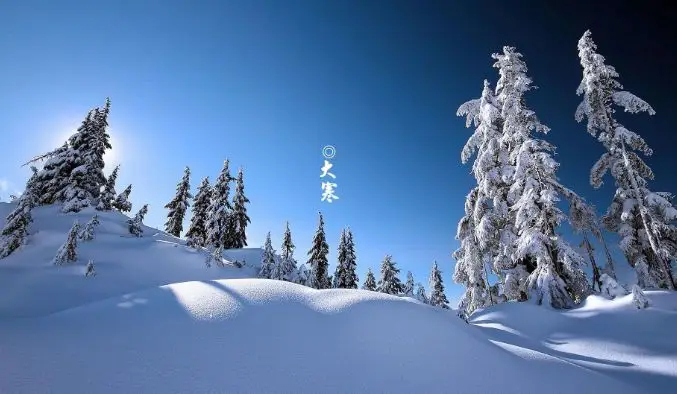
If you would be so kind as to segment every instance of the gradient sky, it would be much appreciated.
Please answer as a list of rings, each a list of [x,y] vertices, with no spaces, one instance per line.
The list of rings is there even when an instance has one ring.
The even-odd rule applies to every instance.
[[[325,214],[332,272],[341,227],[350,225],[355,235],[360,280],[369,266],[376,271],[385,253],[391,253],[405,275],[411,269],[417,281],[426,283],[433,260],[439,261],[450,298],[457,300],[462,289],[452,283],[454,239],[465,196],[473,185],[469,167],[460,163],[460,151],[470,133],[454,112],[462,102],[480,96],[483,79],[497,80],[490,55],[511,44],[523,53],[538,90],[528,96],[529,105],[552,130],[547,139],[557,145],[561,180],[604,210],[613,196],[610,187],[595,191],[588,184],[588,171],[603,149],[572,117],[580,99],[574,94],[582,75],[575,45],[585,29],[591,29],[600,51],[617,69],[626,88],[648,101],[657,110],[657,116],[638,115],[625,123],[645,137],[656,153],[648,162],[657,174],[653,189],[676,192],[675,156],[669,153],[677,141],[670,114],[675,108],[677,62],[673,45],[666,38],[676,36],[677,21],[668,12],[646,13],[652,2],[642,2],[643,11],[616,1],[611,9],[602,2],[544,2],[490,1],[169,1],[24,1],[4,1],[0,13],[0,124],[3,143],[0,153],[0,192],[3,198],[23,188],[29,169],[20,167],[27,159],[60,145],[93,106],[102,105],[107,95],[112,101],[110,120],[114,151],[106,160],[121,163],[118,191],[132,182],[134,210],[149,202],[148,225],[163,226],[165,218],[164,204],[171,199],[186,164],[193,170],[193,189],[205,175],[213,182],[227,157],[234,171],[243,166],[252,224],[248,229],[249,246],[260,246],[269,230],[277,250],[286,219],[290,221],[299,261],[305,261],[320,210]],[[320,201],[321,148],[331,143],[338,151],[333,163],[339,200],[330,205]]]

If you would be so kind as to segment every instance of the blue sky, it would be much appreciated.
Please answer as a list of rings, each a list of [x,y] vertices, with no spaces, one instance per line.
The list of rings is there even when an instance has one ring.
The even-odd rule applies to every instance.
[[[661,45],[661,18],[639,33],[631,27],[643,17],[639,12],[611,15],[603,7],[589,6],[585,16],[573,6],[556,8],[538,3],[512,9],[503,2],[427,2],[289,1],[125,1],[99,2],[6,1],[0,19],[0,126],[5,144],[0,152],[0,194],[22,189],[28,170],[19,166],[29,158],[61,144],[91,108],[112,97],[111,132],[115,151],[106,160],[122,164],[118,189],[133,183],[132,200],[137,210],[143,202],[151,204],[147,224],[162,227],[166,213],[163,207],[172,197],[185,165],[192,167],[194,189],[204,175],[214,181],[227,157],[234,171],[243,166],[252,224],[248,229],[250,246],[260,246],[269,230],[278,248],[286,219],[290,221],[299,261],[305,261],[320,211],[324,212],[333,265],[341,227],[350,225],[355,235],[360,279],[369,267],[376,271],[385,253],[392,254],[404,273],[411,269],[417,281],[426,283],[433,260],[439,261],[450,298],[457,299],[462,289],[451,282],[456,225],[462,213],[464,197],[473,185],[468,166],[460,164],[460,151],[470,132],[454,114],[461,103],[480,95],[483,79],[497,80],[490,56],[504,45],[515,45],[524,55],[538,90],[530,95],[529,104],[553,130],[547,138],[558,146],[562,181],[598,205],[605,208],[613,190],[588,187],[588,172],[602,149],[572,117],[579,99],[574,92],[581,78],[575,43],[587,27],[612,65],[616,66],[626,87],[650,102],[658,113],[655,117],[639,116],[626,122],[653,146],[656,156],[649,161],[657,175],[656,190],[675,191],[674,162],[668,148],[677,141],[666,116],[674,105],[675,79],[660,79],[660,69],[675,70],[675,57]],[[339,200],[331,204],[321,201],[322,146],[331,144],[338,150],[333,162]]]

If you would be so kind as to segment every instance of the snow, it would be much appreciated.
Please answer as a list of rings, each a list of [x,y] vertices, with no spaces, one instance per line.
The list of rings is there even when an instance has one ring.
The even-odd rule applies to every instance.
[[[0,393],[207,393],[211,392],[302,393],[386,392],[391,393],[532,393],[541,391],[568,393],[668,393],[677,383],[677,293],[645,291],[651,306],[638,311],[629,295],[611,301],[591,295],[582,307],[564,313],[524,303],[508,303],[478,311],[467,325],[455,312],[425,305],[412,299],[363,290],[341,289],[317,290],[287,282],[254,278],[263,252],[259,249],[226,250],[224,256],[228,262],[246,261],[244,268],[204,266],[205,255],[184,246],[184,241],[146,226],[140,239],[129,235],[124,214],[86,209],[78,213],[62,214],[57,206],[35,208],[28,244],[0,262]],[[96,213],[101,222],[92,241],[78,243],[78,262],[56,267],[49,262],[67,234],[74,220],[85,223]],[[98,275],[85,278],[86,263],[92,259]],[[14,207],[0,202],[0,219]]]

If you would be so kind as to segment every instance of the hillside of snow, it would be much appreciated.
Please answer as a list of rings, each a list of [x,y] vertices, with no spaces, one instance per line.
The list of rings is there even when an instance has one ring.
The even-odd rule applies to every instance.
[[[51,260],[76,218],[83,224],[96,212],[85,210],[77,214],[60,214],[57,207],[34,208],[29,244],[0,262],[0,393],[372,393],[672,393],[677,384],[677,293],[647,292],[652,307],[637,311],[628,297],[612,301],[593,296],[579,309],[563,312],[524,303],[499,305],[476,313],[468,325],[452,311],[427,306],[411,299],[361,290],[316,290],[288,282],[254,279],[261,249],[228,250],[223,254],[227,261],[246,261],[246,266],[205,267],[203,254],[185,247],[181,240],[146,226],[142,239],[128,236],[125,216],[115,212],[104,212],[94,240],[78,244],[80,259],[75,265],[53,266]],[[96,264],[97,277],[84,277],[85,263],[91,258]],[[0,202],[1,221],[13,206]]]

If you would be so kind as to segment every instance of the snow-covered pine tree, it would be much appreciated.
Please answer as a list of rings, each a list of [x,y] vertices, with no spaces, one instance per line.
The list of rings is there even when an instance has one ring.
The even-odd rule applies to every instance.
[[[611,299],[621,296],[627,295],[627,291],[613,278],[609,274],[603,273],[600,278],[601,285],[600,286],[600,293],[605,296]]]
[[[311,268],[310,271],[309,286],[317,289],[325,289],[330,287],[330,284],[328,280],[328,260],[327,256],[329,252],[329,247],[326,241],[326,237],[324,229],[324,220],[321,212],[320,211],[318,227],[314,237],[312,246],[308,253],[309,259],[307,263]]]
[[[131,184],[126,187],[124,191],[120,193],[112,203],[112,207],[122,212],[130,212],[132,208],[132,203],[128,200],[132,190],[132,186]]]
[[[632,286],[632,296],[633,302],[637,308],[638,309],[644,309],[649,307],[649,301],[648,299],[640,287],[636,284]]]
[[[165,231],[170,234],[176,237],[179,237],[183,229],[183,220],[188,207],[190,206],[189,201],[193,197],[190,191],[190,171],[189,167],[185,167],[183,176],[180,182],[177,184],[175,197],[164,207],[169,210],[167,222],[165,224]]]
[[[514,167],[508,201],[515,216],[514,227],[518,236],[514,259],[536,261],[536,267],[527,279],[527,290],[531,299],[539,304],[545,303],[555,308],[568,308],[588,294],[589,286],[582,268],[586,261],[555,231],[566,217],[558,207],[559,197],[556,174],[559,164],[552,158],[555,148],[549,142],[532,137],[533,132],[547,133],[550,129],[541,123],[533,111],[526,107],[524,94],[533,89],[522,55],[512,47],[503,47],[503,53],[493,55],[501,77],[497,85],[498,99],[502,103],[503,135],[504,145],[511,146],[510,160]]]
[[[4,227],[1,232],[2,238],[0,241],[0,259],[5,258],[15,251],[25,243],[28,236],[28,229],[33,220],[31,211],[38,197],[35,190],[39,187],[38,180],[38,172],[36,168],[31,166],[32,175],[27,182],[25,191],[18,199],[16,208],[7,216]]]
[[[264,278],[271,279],[273,274],[276,269],[276,265],[275,252],[273,248],[270,233],[268,231],[263,249],[263,252],[261,260],[261,268],[259,273],[259,277]]]
[[[128,220],[127,222],[130,234],[131,234],[137,237],[142,237],[143,231],[143,222],[144,218],[148,211],[148,204],[145,204],[136,214],[134,218]]]
[[[441,272],[438,267],[437,262],[434,262],[430,278],[430,284],[431,292],[429,300],[429,304],[433,306],[441,307],[445,309],[449,309],[448,300],[444,292],[444,287]]]
[[[94,240],[94,230],[100,223],[98,215],[94,215],[85,225],[81,232],[78,235],[78,239],[85,241]]]
[[[377,291],[377,286],[376,282],[375,277],[370,267],[368,269],[365,280],[363,284],[362,289],[372,291]]]
[[[103,190],[100,195],[98,205],[97,203],[96,209],[102,211],[109,211],[113,209],[113,202],[115,201],[116,195],[115,185],[117,178],[120,166],[118,164],[111,173],[107,179]]]
[[[429,304],[429,300],[426,294],[426,292],[424,286],[420,283],[418,283],[417,286],[416,295],[416,299],[425,304]]]
[[[215,262],[218,267],[224,267],[225,265],[223,261],[223,246],[219,245],[218,247],[214,248],[213,247],[212,258],[211,260]]]
[[[287,221],[281,248],[281,254],[279,264],[276,264],[276,268],[273,273],[273,279],[289,281],[293,281],[294,274],[297,269],[296,264],[297,264],[293,256],[295,246],[292,241],[290,227]]]
[[[225,249],[232,248],[228,239],[227,240],[229,223],[228,221],[232,211],[232,207],[229,199],[230,189],[230,183],[232,179],[229,169],[229,160],[225,159],[222,170],[216,181],[212,190],[212,198],[210,206],[207,225],[208,239],[208,243],[214,247],[223,246]]]
[[[37,161],[43,158],[47,159],[42,168],[39,172],[36,183],[36,188],[38,199],[35,205],[48,205],[57,202],[58,192],[62,190],[67,186],[73,165],[74,155],[66,141],[63,145],[55,150],[30,161],[29,163]]]
[[[354,241],[353,234],[349,226],[346,230],[346,257],[344,274],[343,281],[343,287],[350,289],[357,289],[358,285],[359,279],[356,272],[356,257]]]
[[[380,272],[380,278],[377,287],[378,291],[388,294],[399,295],[402,290],[402,284],[398,276],[400,271],[390,255],[386,255],[381,265]]]
[[[187,240],[187,245],[195,248],[207,246],[208,235],[207,232],[207,225],[211,200],[212,189],[209,183],[208,177],[202,178],[202,180],[198,188],[197,194],[195,195],[194,204],[192,210],[192,214],[191,223],[185,235]]]
[[[93,260],[90,259],[87,264],[86,268],[85,277],[96,276],[96,273],[94,265]]]
[[[60,265],[65,264],[71,262],[75,262],[77,259],[77,240],[80,226],[77,220],[75,220],[73,225],[69,232],[68,236],[65,242],[58,250],[52,262],[56,265]]]
[[[650,116],[656,113],[648,103],[624,89],[617,79],[619,75],[613,66],[605,64],[605,58],[597,52],[597,47],[592,39],[590,31],[586,31],[578,43],[579,58],[584,74],[576,93],[584,97],[576,111],[575,118],[579,123],[587,118],[587,131],[601,143],[607,151],[600,158],[591,169],[590,180],[593,187],[599,188],[606,173],[610,172],[615,180],[616,192],[612,202],[602,222],[608,230],[617,233],[621,238],[620,247],[629,263],[635,269],[640,287],[648,288],[655,287],[674,289],[676,285],[670,262],[677,257],[677,229],[675,225],[677,211],[672,203],[672,194],[653,192],[648,188],[648,181],[654,179],[654,174],[639,154],[649,156],[654,153],[641,136],[621,125],[614,116],[616,106],[630,113],[647,112]]]
[[[338,259],[335,271],[333,278],[332,288],[343,288],[344,284],[344,279],[346,274],[347,246],[347,241],[346,230],[342,229],[338,247]]]
[[[242,248],[247,246],[246,235],[246,227],[251,221],[247,213],[246,204],[250,202],[244,193],[243,171],[240,167],[237,177],[235,194],[233,200],[233,209],[230,229],[233,248]]]
[[[414,297],[415,285],[413,274],[409,270],[407,273],[407,279],[403,286],[402,290],[402,294],[405,296],[410,297]]]

